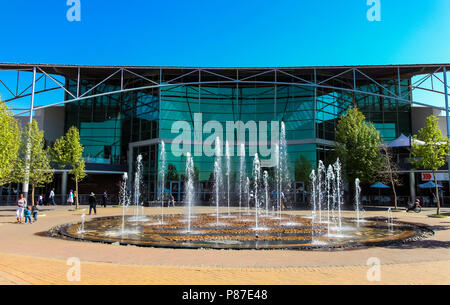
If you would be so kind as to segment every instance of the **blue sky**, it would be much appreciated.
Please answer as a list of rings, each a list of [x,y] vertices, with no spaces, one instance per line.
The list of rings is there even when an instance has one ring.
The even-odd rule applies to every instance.
[[[37,1],[22,0],[18,1],[3,1],[0,5],[0,22],[2,30],[2,47],[0,51],[2,62],[28,62],[72,64],[216,66],[288,66],[425,63],[450,62],[450,0],[380,0],[382,21],[370,22],[366,19],[367,0],[319,0],[271,1],[261,0],[221,1],[213,0],[167,1],[135,0],[122,1],[81,0],[81,22],[68,22],[66,18],[66,0]]]
[[[291,66],[436,63],[450,62],[450,0],[381,0],[381,22],[369,22],[366,17],[368,6],[365,0],[280,0],[276,1],[258,0],[224,1],[212,0],[168,1],[134,0],[122,1],[81,0],[81,22],[70,22],[65,18],[68,7],[65,0],[38,1],[19,0],[15,1],[2,1],[0,5],[0,25],[2,29],[2,47],[0,51],[0,62],[52,63],[59,64],[196,66]]]

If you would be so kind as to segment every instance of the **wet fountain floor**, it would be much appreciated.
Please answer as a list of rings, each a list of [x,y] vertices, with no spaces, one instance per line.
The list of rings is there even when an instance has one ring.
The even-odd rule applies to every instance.
[[[341,231],[332,225],[328,234],[328,223],[323,223],[312,225],[310,218],[296,215],[282,215],[281,222],[278,215],[272,217],[261,214],[258,222],[259,226],[255,225],[255,216],[232,213],[231,217],[224,213],[217,224],[216,215],[208,214],[198,214],[191,218],[191,231],[187,231],[185,215],[165,215],[163,225],[160,221],[160,216],[147,216],[146,221],[132,221],[132,216],[126,216],[126,225],[122,228],[122,216],[97,218],[84,223],[84,232],[80,232],[80,224],[68,224],[58,228],[59,234],[65,237],[96,242],[127,244],[154,247],[187,248],[244,249],[312,249],[349,248],[365,246],[379,246],[396,242],[405,242],[422,238],[433,233],[429,229],[412,224],[404,223],[395,223],[391,230],[388,225],[385,218],[367,219],[363,222],[356,223],[354,219],[343,219]]]

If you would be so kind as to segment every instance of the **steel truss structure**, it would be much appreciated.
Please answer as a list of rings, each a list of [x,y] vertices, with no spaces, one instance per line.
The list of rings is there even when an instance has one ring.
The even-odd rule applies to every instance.
[[[0,64],[0,71],[13,71],[17,73],[17,80],[15,86],[8,85],[0,76],[0,86],[5,89],[9,96],[3,102],[8,103],[30,97],[30,107],[26,109],[15,109],[15,116],[30,114],[36,110],[97,97],[177,85],[204,86],[218,84],[225,86],[254,85],[299,86],[321,92],[317,96],[334,92],[346,92],[351,95],[360,94],[368,96],[374,96],[447,111],[448,107],[432,106],[423,101],[413,100],[412,93],[416,90],[422,90],[442,95],[447,106],[448,104],[448,87],[446,73],[449,64],[422,65],[368,66],[318,67],[256,68],[197,68],[175,67],[139,67],[52,65],[46,64]],[[58,101],[53,101],[45,105],[38,106],[34,105],[35,96],[55,90],[64,90],[64,100]],[[22,73],[32,73],[32,81],[23,89],[19,88]],[[94,89],[106,83],[115,85],[116,90],[106,92],[96,93]],[[80,84],[84,81],[96,82],[87,92],[80,93]],[[397,79],[397,90],[393,91],[382,84],[383,80],[391,81]],[[421,75],[418,80],[405,86],[401,81]],[[76,82],[77,89],[75,94],[69,88],[69,79]],[[368,91],[358,90],[362,86],[368,86],[374,90]],[[439,90],[433,85],[437,81],[445,90]],[[431,88],[422,85],[428,80],[431,84]],[[57,76],[65,78],[65,82],[58,80]],[[40,89],[36,89],[38,84],[42,85]],[[443,73],[443,79],[438,75]]]

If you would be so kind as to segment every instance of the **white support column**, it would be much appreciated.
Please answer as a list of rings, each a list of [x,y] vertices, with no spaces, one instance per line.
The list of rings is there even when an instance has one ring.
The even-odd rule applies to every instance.
[[[62,173],[61,180],[61,195],[62,201],[60,202],[64,203],[65,201],[66,196],[67,192],[67,187],[68,173],[67,171],[63,171]]]
[[[23,183],[22,190],[23,193],[25,198],[28,198],[29,184],[29,171],[30,151],[30,144],[28,141],[27,146],[27,152],[25,158],[25,168],[24,179]],[[36,68],[34,65],[33,69],[32,86],[31,100],[30,105],[29,123],[31,123],[33,119],[34,98],[35,92],[36,72]],[[34,198],[32,198],[32,201],[34,201]]]
[[[410,192],[411,202],[414,202],[416,198],[415,185],[415,172],[411,171],[409,175],[411,176],[409,177],[410,183]]]

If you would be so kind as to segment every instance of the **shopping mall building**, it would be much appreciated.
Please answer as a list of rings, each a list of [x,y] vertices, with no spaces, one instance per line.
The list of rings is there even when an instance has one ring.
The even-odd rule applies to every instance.
[[[379,131],[386,144],[403,135],[410,136],[423,126],[426,117],[431,114],[441,115],[444,109],[447,84],[443,74],[446,65],[350,66],[333,67],[225,68],[50,65],[45,64],[0,64],[0,72],[17,73],[17,87],[13,82],[0,84],[3,100],[9,104],[21,99],[26,101],[26,109],[14,109],[17,119],[29,122],[30,111],[43,130],[48,144],[53,142],[72,126],[79,127],[88,176],[80,187],[80,194],[91,192],[101,193],[105,190],[112,194],[118,192],[118,184],[125,171],[132,177],[137,156],[141,154],[143,158],[143,178],[146,202],[154,200],[158,193],[158,172],[161,142],[165,143],[169,168],[167,188],[177,200],[182,200],[183,179],[187,150],[193,154],[199,185],[199,201],[207,201],[215,158],[206,154],[206,147],[217,134],[223,135],[222,139],[230,141],[232,177],[235,182],[239,165],[239,144],[244,143],[247,156],[257,151],[269,171],[273,164],[261,152],[271,148],[270,141],[280,126],[275,123],[284,122],[286,129],[287,148],[292,180],[302,175],[296,172],[300,162],[309,161],[314,167],[320,159],[326,163],[332,158],[337,120],[351,107],[357,106]],[[418,191],[417,184],[422,183],[422,171],[413,171],[408,161],[408,148],[398,150],[396,156],[404,183],[399,192],[401,196],[414,197]],[[55,180],[52,185],[63,199],[73,184],[65,169],[56,168]],[[436,94],[440,100],[441,107],[431,106],[426,99],[414,99],[414,92],[419,90]],[[304,201],[304,181],[294,181],[293,190],[297,204]],[[55,91],[62,92],[59,99],[47,98],[38,103],[39,96],[49,95]],[[3,194],[10,194],[21,187],[12,185],[3,189]],[[252,157],[247,157],[246,163],[247,172],[250,176]],[[442,184],[448,185],[448,172],[446,167],[439,172],[447,178]],[[265,148],[256,143],[265,137],[269,143]],[[443,135],[447,134],[445,117],[441,117]],[[22,84],[25,76],[30,79],[28,87]]]

